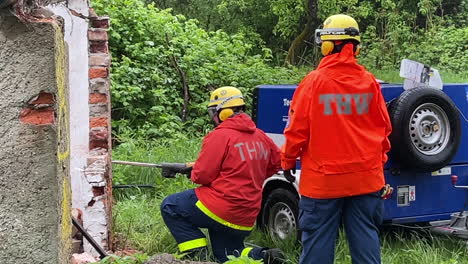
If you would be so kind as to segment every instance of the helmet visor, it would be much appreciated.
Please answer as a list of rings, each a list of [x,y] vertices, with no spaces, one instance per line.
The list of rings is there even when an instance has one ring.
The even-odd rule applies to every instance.
[[[208,113],[211,119],[213,119],[216,115],[217,117],[217,107],[215,106],[211,106],[207,108]]]
[[[355,37],[360,35],[359,30],[353,27],[348,27],[350,28],[330,28],[324,29],[320,28],[315,30],[315,40],[316,44],[320,45],[322,42],[321,36],[333,36],[346,35],[351,37]]]

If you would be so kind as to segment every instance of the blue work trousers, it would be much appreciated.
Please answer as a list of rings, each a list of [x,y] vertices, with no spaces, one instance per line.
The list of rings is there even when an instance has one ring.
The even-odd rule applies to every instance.
[[[193,188],[186,191],[174,194],[165,198],[161,206],[161,213],[165,223],[169,229],[179,246],[179,251],[183,252],[195,250],[205,246],[206,236],[201,232],[200,228],[204,228],[208,229],[209,236],[214,257],[221,263],[227,261],[227,255],[240,256],[245,248],[244,243],[244,239],[251,233],[248,231],[234,229],[217,222],[205,214],[195,205],[198,199]],[[257,259],[264,259],[260,248],[249,249],[243,252],[249,252],[247,256]]]
[[[353,264],[381,264],[379,233],[378,227],[382,223],[383,215],[383,201],[380,196],[380,192],[370,194],[334,199],[315,199],[302,196],[299,203],[299,226],[302,231],[302,236],[303,250],[300,259],[300,264],[334,264],[334,258],[335,246],[341,222],[343,224],[348,242]]]

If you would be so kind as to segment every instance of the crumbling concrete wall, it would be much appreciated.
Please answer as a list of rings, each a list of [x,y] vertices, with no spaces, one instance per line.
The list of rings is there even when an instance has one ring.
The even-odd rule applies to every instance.
[[[49,19],[26,25],[20,22],[14,17],[0,16],[0,185],[0,264],[35,263],[68,263],[70,256],[71,221],[70,217],[71,205],[71,195],[69,181],[69,123],[66,50],[61,26],[55,20]]]
[[[96,241],[101,244],[104,249],[109,249],[112,242],[110,230],[112,220],[111,216],[112,194],[110,152],[111,148],[109,78],[110,56],[108,50],[108,41],[107,31],[109,27],[109,17],[98,17],[89,6],[88,0],[69,0],[65,3],[60,3],[46,7],[55,14],[63,18],[65,34],[65,40],[69,47],[70,124],[70,154],[72,197],[72,206],[82,212],[83,226]],[[99,255],[86,240],[83,242],[84,251]]]

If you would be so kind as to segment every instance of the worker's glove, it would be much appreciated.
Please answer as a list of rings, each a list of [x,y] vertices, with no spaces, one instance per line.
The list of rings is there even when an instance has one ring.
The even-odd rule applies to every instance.
[[[291,183],[294,183],[296,179],[294,175],[296,173],[296,169],[295,167],[287,170],[283,170],[284,177]]]
[[[190,164],[182,163],[160,163],[162,170],[162,176],[166,178],[174,178],[177,173],[186,174],[189,178],[192,170],[192,166],[186,166]]]
[[[393,187],[392,187],[388,184],[387,184],[382,188],[381,193],[381,198],[384,200],[386,200],[390,198],[393,192]]]

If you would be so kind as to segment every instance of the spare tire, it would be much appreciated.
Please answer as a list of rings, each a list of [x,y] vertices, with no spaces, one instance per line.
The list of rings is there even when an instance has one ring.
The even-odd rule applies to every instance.
[[[443,92],[437,89],[422,87],[406,90],[396,99],[389,104],[389,112],[393,128],[390,138],[392,146],[392,156],[400,162],[403,167],[412,169],[418,171],[436,171],[448,164],[453,158],[457,151],[460,143],[461,135],[460,121],[458,112],[456,107],[452,100]]]

